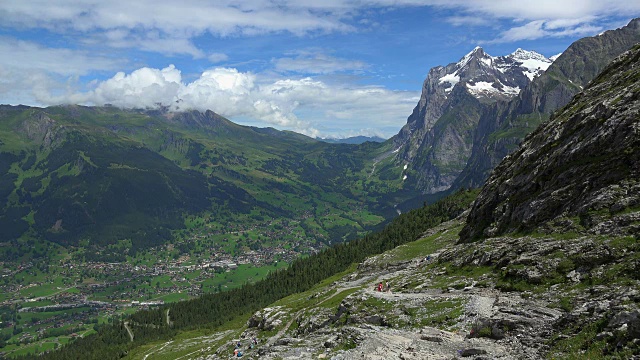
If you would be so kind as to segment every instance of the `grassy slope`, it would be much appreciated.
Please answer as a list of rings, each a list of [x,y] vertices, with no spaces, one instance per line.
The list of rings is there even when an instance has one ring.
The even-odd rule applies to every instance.
[[[7,172],[0,184],[0,198],[6,196],[0,220],[9,229],[6,238],[18,238],[30,227],[40,236],[63,244],[77,244],[78,239],[87,237],[102,246],[126,238],[134,239],[134,248],[156,245],[155,239],[168,237],[167,232],[182,227],[184,214],[200,215],[206,221],[243,223],[283,217],[306,218],[305,214],[315,214],[314,219],[305,221],[306,229],[316,229],[309,234],[329,242],[352,238],[393,215],[391,205],[399,199],[389,196],[403,188],[400,176],[382,180],[371,174],[373,158],[385,151],[388,145],[368,144],[357,146],[325,144],[293,133],[243,127],[221,118],[196,126],[186,121],[168,120],[159,114],[104,108],[89,108],[72,106],[41,109],[4,108],[0,116],[0,149]],[[42,112],[56,123],[49,128],[38,129]],[[142,236],[151,229],[159,229],[160,235]],[[402,195],[405,199],[413,194],[405,191]]]

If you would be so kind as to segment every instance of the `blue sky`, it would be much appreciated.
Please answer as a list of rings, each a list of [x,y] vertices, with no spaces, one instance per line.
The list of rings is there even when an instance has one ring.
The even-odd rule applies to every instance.
[[[640,16],[640,1],[554,0],[523,1],[509,0],[256,0],[176,1],[154,0],[4,0],[0,5],[0,103],[42,106],[69,103],[92,105],[112,104],[123,107],[152,107],[162,104],[176,110],[210,109],[240,124],[291,130],[314,136],[344,137],[363,134],[389,137],[397,133],[418,101],[423,80],[431,67],[455,62],[478,45],[494,56],[506,55],[519,48],[536,51],[548,57],[561,52],[575,40],[625,25],[631,18]]]

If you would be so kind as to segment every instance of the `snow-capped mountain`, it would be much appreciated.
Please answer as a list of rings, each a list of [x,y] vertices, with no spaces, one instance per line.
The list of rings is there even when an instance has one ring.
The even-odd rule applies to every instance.
[[[518,49],[510,55],[494,57],[488,54],[480,47],[476,47],[457,62],[432,68],[424,82],[420,100],[406,124],[394,139],[394,144],[399,162],[410,163],[416,176],[411,177],[424,192],[433,193],[447,189],[462,170],[471,152],[474,132],[482,112],[498,101],[504,102],[513,98],[535,78],[545,71],[552,61],[537,52]]]
[[[445,94],[449,93],[457,84],[462,82],[469,92],[477,98],[506,99],[518,94],[520,90],[541,73],[548,68],[552,61],[540,54],[533,51],[527,51],[519,48],[510,55],[495,57],[485,53],[482,48],[477,47],[455,64],[450,64],[445,67],[437,67],[436,71],[445,73],[438,78],[438,84],[444,87]]]

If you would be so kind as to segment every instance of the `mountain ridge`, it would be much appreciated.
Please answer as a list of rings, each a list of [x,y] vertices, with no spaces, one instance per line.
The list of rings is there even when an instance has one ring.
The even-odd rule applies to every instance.
[[[391,140],[398,151],[396,158],[399,163],[409,164],[414,178],[412,183],[425,193],[434,193],[447,190],[465,166],[472,150],[474,133],[481,115],[487,107],[496,102],[510,99],[515,95],[552,62],[537,53],[519,49],[506,56],[493,57],[485,53],[482,48],[476,47],[457,62],[432,68],[424,82],[420,100],[409,117],[405,126]]]
[[[453,189],[464,187],[480,187],[488,177],[491,171],[506,155],[515,150],[526,135],[547,119],[552,112],[567,104],[571,99],[576,94],[610,62],[616,57],[640,41],[640,19],[633,19],[625,26],[615,30],[609,30],[597,36],[580,39],[572,44],[551,64],[547,70],[523,89],[518,96],[506,103],[496,103],[484,111],[478,122],[477,130],[474,135],[473,146],[468,162],[452,185]]]
[[[559,221],[558,217],[579,217],[579,223],[574,226],[601,233],[607,233],[603,220],[588,213],[606,208],[612,215],[640,204],[640,199],[637,195],[640,188],[634,179],[640,178],[640,158],[637,151],[640,147],[640,131],[637,120],[639,112],[638,99],[640,93],[638,64],[640,45],[616,59],[577,96],[527,137],[519,150],[507,156],[486,183],[461,235],[467,241],[483,236],[494,236],[515,231],[528,231],[547,222]],[[638,233],[638,229],[631,224],[627,234]],[[617,231],[624,227],[618,224]]]

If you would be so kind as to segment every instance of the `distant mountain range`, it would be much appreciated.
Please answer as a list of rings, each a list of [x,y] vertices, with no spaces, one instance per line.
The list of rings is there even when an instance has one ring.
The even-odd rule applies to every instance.
[[[492,57],[478,47],[453,64],[432,68],[423,85],[421,99],[399,133],[389,140],[365,137],[321,141],[291,132],[240,126],[210,111],[171,113],[161,110],[123,110],[112,107],[57,106],[44,109],[19,106],[0,106],[0,237],[12,241],[25,237],[48,240],[66,246],[75,246],[88,237],[96,254],[105,254],[105,247],[121,239],[130,238],[136,250],[170,241],[173,231],[184,227],[185,216],[204,216],[231,222],[300,217],[307,238],[328,243],[351,239],[398,214],[462,187],[480,187],[493,168],[542,122],[579,92],[608,62],[640,40],[640,20],[635,20],[625,27],[575,42],[553,62],[540,54],[520,49],[506,56]],[[30,248],[15,245],[4,257],[14,258]],[[343,220],[322,221],[330,212]]]
[[[386,139],[379,137],[375,136],[371,137],[367,136],[353,136],[355,137],[341,138],[342,139],[334,138],[316,138],[317,140],[330,143],[356,144],[361,144],[365,142],[372,142],[381,143],[386,141]]]
[[[393,139],[396,163],[407,166],[408,179],[405,185],[415,187],[426,194],[452,190],[462,187],[477,187],[482,185],[491,171],[503,157],[515,150],[524,137],[549,117],[552,112],[563,106],[592,79],[614,58],[640,41],[640,20],[636,19],[624,27],[577,41],[553,61],[537,53],[520,49],[507,56],[492,57],[478,47],[457,62],[431,69],[424,83],[420,100],[401,131]]]

